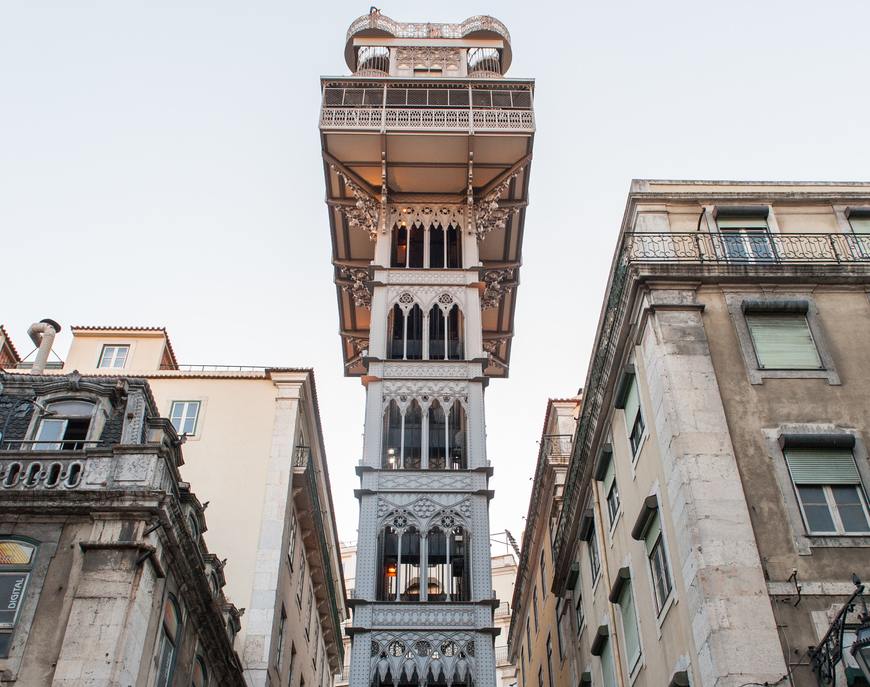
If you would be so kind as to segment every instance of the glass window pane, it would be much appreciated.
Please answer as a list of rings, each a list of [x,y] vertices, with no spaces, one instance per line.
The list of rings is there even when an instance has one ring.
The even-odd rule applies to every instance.
[[[852,486],[832,486],[831,488],[840,518],[845,532],[849,533],[864,532],[870,531],[864,507],[863,500],[858,487]]]
[[[623,631],[626,645],[626,657],[630,672],[633,669],[640,657],[640,646],[638,633],[637,620],[635,611],[631,586],[628,584],[620,599],[620,608],[623,627]]]
[[[48,407],[52,414],[59,415],[65,417],[90,417],[94,409],[94,404],[86,401],[78,401],[70,400],[51,403]]]
[[[22,542],[12,541],[2,541],[0,544],[0,565],[29,565],[36,547]]]
[[[807,522],[808,529],[812,532],[834,532],[835,528],[832,516],[825,497],[823,488],[819,486],[799,485],[798,492]]]
[[[67,424],[67,420],[46,418],[41,421],[37,436],[38,443],[33,444],[33,450],[60,450],[62,445],[61,441],[65,433]]]

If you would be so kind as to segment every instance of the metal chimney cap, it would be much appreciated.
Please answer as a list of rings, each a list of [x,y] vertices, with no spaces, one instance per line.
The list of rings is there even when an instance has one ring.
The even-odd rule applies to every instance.
[[[60,324],[54,320],[49,318],[47,318],[40,320],[41,323],[45,323],[50,325],[54,328],[56,332],[60,332],[62,328]]]

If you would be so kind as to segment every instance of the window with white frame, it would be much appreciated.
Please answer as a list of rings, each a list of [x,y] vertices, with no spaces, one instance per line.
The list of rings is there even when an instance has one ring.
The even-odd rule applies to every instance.
[[[611,528],[615,525],[619,511],[620,503],[620,499],[618,487],[615,475],[614,461],[610,460],[603,482],[604,493],[606,500],[609,521]]]
[[[98,364],[98,368],[120,369],[125,367],[128,358],[130,345],[104,345],[102,349]]]
[[[865,535],[870,533],[870,519],[868,515],[867,498],[852,451],[845,449],[821,448],[784,448],[784,455],[808,534],[818,535]]]
[[[775,254],[766,216],[758,215],[724,215],[720,214],[717,218],[717,222],[723,255],[731,262],[768,262],[774,260]]]
[[[618,602],[625,646],[625,655],[629,673],[632,674],[640,661],[641,649],[636,612],[631,582],[627,581],[624,585],[619,597]]]
[[[75,451],[84,449],[87,445],[96,406],[93,402],[73,399],[54,402],[47,405],[47,409],[40,420],[37,429],[33,449],[39,451],[51,450],[66,451]]]
[[[603,687],[617,687],[614,659],[611,643],[608,639],[601,648],[599,658],[601,665]]]
[[[644,537],[645,544],[655,599],[656,611],[660,614],[672,592],[673,586],[665,544],[662,534],[660,518],[657,514],[651,523]]]
[[[633,457],[637,457],[645,429],[645,423],[640,402],[639,389],[633,365],[624,373],[617,395],[616,407],[621,408],[624,412],[625,425]]]
[[[170,419],[176,431],[180,435],[195,435],[197,426],[201,402],[199,401],[174,401],[171,406]]]
[[[600,572],[600,555],[598,547],[597,531],[593,522],[591,529],[591,533],[588,542],[591,575],[593,582],[597,579]]]
[[[870,208],[849,209],[848,221],[853,234],[855,235],[855,240],[858,256],[862,258],[870,257]]]
[[[182,621],[182,614],[176,598],[170,593],[164,603],[163,615],[161,627],[161,632],[157,648],[157,669],[155,687],[169,687],[172,683],[177,651],[181,639]]]
[[[298,523],[294,508],[291,505],[290,512],[290,517],[288,537],[288,558],[290,569],[293,569],[296,546],[297,532]]]
[[[807,319],[806,312],[756,312],[746,311],[745,316],[759,368],[779,370],[810,370],[821,369],[823,365]]]
[[[582,596],[578,596],[576,600],[575,607],[575,614],[577,627],[577,631],[578,635],[579,635],[585,626],[585,615],[583,605],[583,601]]]
[[[284,608],[282,604],[277,634],[275,656],[275,665],[278,671],[280,672],[282,668],[284,649],[284,642],[287,616]]]

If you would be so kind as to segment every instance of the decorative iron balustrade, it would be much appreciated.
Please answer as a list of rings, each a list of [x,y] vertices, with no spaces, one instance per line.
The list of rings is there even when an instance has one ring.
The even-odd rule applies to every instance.
[[[502,601],[499,605],[494,611],[494,617],[506,617],[511,615],[510,603],[506,601]]]
[[[510,658],[509,653],[508,646],[496,646],[495,649],[495,659],[497,665],[502,665],[510,663]]]
[[[310,457],[310,448],[306,446],[296,446],[294,450],[293,467],[307,467]]]
[[[870,235],[827,233],[775,234],[763,231],[744,230],[727,232],[628,233],[624,235],[607,294],[603,319],[584,387],[585,393],[563,495],[563,504],[554,541],[557,561],[562,562],[562,552],[567,540],[569,523],[575,520],[580,501],[578,491],[582,467],[590,460],[591,445],[611,372],[616,351],[616,337],[627,314],[625,301],[629,269],[632,265],[665,263],[755,266],[777,269],[781,266],[802,264],[845,265],[870,264]]]
[[[543,435],[540,448],[541,454],[545,456],[552,462],[566,462],[570,456],[571,452],[573,437],[572,435]]]
[[[200,365],[192,364],[179,365],[167,364],[161,364],[159,369],[163,371],[169,370],[173,371],[196,372],[222,372],[226,371],[243,372],[264,372],[267,368],[263,366],[233,365],[220,365],[204,364]]]
[[[475,129],[518,131],[533,131],[535,126],[531,87],[514,83],[502,88],[484,88],[467,84],[421,85],[345,82],[328,83],[324,86],[320,124],[323,129],[391,130],[438,130]]]
[[[623,253],[629,262],[665,262],[755,264],[765,265],[774,264],[807,263],[832,264],[870,262],[870,235],[839,233],[772,233],[764,231],[653,233],[629,233],[624,236]]]
[[[487,30],[497,33],[506,41],[510,43],[510,35],[506,26],[499,20],[489,16],[481,15],[473,16],[458,24],[442,23],[408,23],[398,22],[378,12],[360,16],[352,22],[346,34],[346,41],[350,41],[357,33],[369,29],[375,29],[386,32],[395,38],[439,38],[460,39],[474,32]]]
[[[79,452],[104,445],[101,441],[87,441],[75,439],[71,440],[43,440],[10,440],[0,441],[0,452],[20,452],[24,451],[29,452]]]

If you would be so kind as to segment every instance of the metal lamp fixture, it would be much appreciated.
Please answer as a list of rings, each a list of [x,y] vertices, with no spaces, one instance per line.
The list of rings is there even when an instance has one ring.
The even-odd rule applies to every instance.
[[[810,648],[809,653],[811,666],[820,687],[825,687],[834,684],[836,676],[836,664],[843,660],[843,641],[848,614],[855,610],[856,600],[861,597],[862,610],[858,618],[860,624],[856,632],[856,638],[851,648],[851,654],[860,668],[865,679],[870,683],[870,615],[863,597],[865,586],[853,572],[852,581],[856,589],[837,614],[828,630],[817,646]]]

